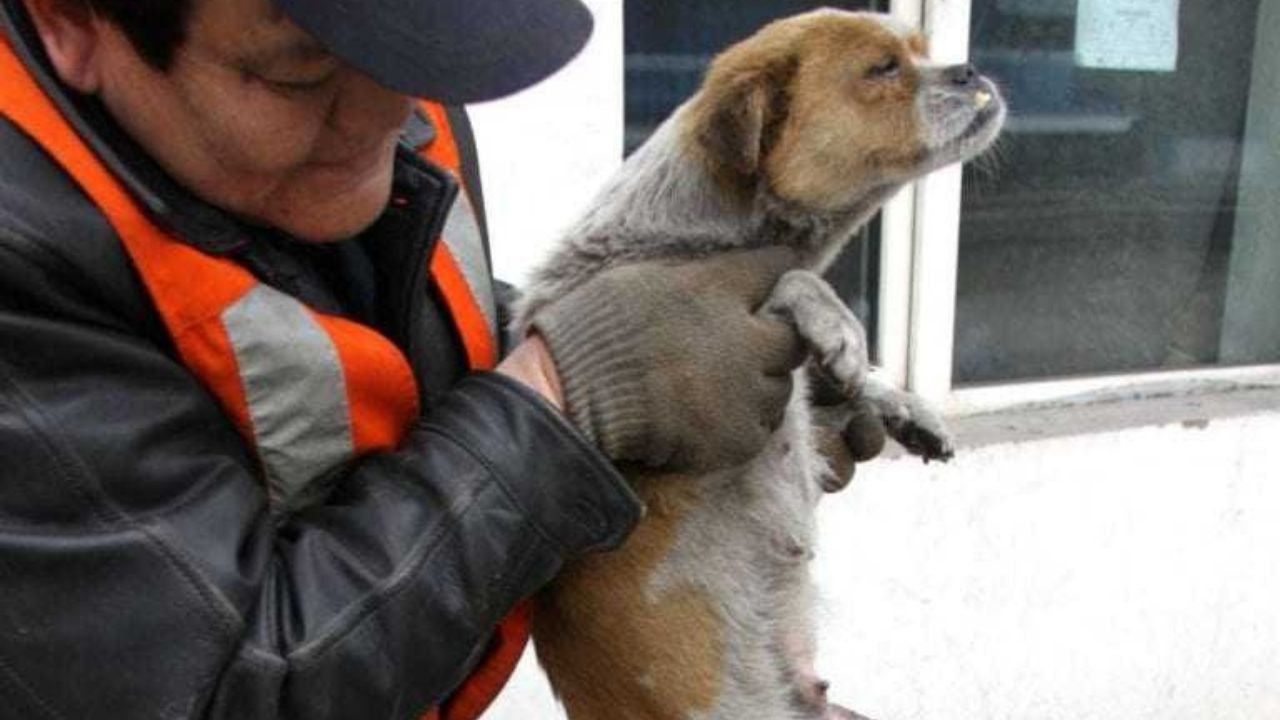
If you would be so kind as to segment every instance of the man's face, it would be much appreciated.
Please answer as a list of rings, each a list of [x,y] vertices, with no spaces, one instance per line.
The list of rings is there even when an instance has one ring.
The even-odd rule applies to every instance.
[[[384,88],[333,57],[265,0],[196,0],[187,38],[167,73],[148,67],[116,27],[95,19],[97,92],[116,119],[174,178],[206,201],[245,218],[314,241],[337,240],[360,232],[378,216],[388,200],[397,135],[412,106],[409,98]]]

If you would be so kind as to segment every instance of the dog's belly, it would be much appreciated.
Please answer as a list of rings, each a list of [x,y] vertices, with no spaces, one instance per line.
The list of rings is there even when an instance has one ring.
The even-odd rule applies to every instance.
[[[698,720],[741,719],[786,720],[805,717],[795,703],[796,647],[811,643],[808,562],[812,554],[814,505],[821,494],[820,481],[825,467],[814,447],[807,399],[797,392],[784,422],[759,458],[743,467],[701,476],[631,475],[650,512],[620,550],[585,559],[567,570],[540,598],[534,624],[538,655],[572,719]]]

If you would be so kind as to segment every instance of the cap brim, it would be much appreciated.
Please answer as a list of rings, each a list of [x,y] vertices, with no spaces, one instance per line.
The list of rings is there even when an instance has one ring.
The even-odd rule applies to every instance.
[[[326,46],[330,52],[390,88],[403,93],[449,103],[469,103],[500,98],[537,83],[568,63],[582,48],[592,33],[593,21],[590,11],[577,0],[274,0],[291,20]]]

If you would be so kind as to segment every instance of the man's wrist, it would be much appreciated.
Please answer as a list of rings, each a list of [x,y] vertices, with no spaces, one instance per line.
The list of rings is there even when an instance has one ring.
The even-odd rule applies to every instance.
[[[565,407],[563,388],[550,351],[543,337],[535,331],[529,334],[497,367],[496,371],[520,382],[533,390],[563,411]]]

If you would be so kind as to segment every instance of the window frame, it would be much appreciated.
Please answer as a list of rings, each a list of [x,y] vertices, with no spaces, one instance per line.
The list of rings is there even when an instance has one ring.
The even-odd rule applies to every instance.
[[[1005,382],[955,388],[952,374],[954,347],[963,171],[957,165],[936,172],[901,191],[883,209],[877,343],[880,363],[889,379],[941,406],[948,414],[965,415],[1042,403],[1069,404],[1073,398],[1121,393],[1130,396],[1181,391],[1189,393],[1208,384],[1280,384],[1280,364],[1271,364],[1132,372]],[[938,63],[955,64],[970,61],[971,0],[890,0],[890,14],[920,31],[929,39],[931,59]]]

